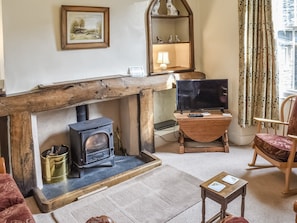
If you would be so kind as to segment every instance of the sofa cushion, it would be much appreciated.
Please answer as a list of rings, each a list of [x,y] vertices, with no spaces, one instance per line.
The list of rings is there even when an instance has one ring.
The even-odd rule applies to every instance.
[[[15,182],[12,177],[8,174],[0,174],[0,211],[1,211],[7,208],[16,204],[22,203],[24,202],[24,198],[20,191],[19,190]]]
[[[24,222],[29,223],[33,223],[35,222],[32,214],[25,202],[25,200],[13,178],[8,174],[0,174],[0,223],[22,223]]]
[[[0,212],[0,223],[23,223],[35,223],[35,221],[30,210],[27,206],[25,202],[24,203],[16,204],[8,208],[7,208]]]
[[[289,156],[289,151],[291,150],[292,142],[288,137],[284,136],[267,134],[268,133],[257,133],[254,140],[255,145],[264,153],[275,160],[282,162],[286,162]],[[297,156],[295,153],[295,157],[294,161],[296,162],[297,160]]]

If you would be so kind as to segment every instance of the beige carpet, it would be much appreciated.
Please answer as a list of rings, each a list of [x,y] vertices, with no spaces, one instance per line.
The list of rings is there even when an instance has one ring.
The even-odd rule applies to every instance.
[[[62,223],[73,222],[82,223],[87,221],[91,216],[109,215],[116,223],[149,223],[155,223],[166,222],[173,218],[200,201],[200,185],[202,181],[182,171],[176,169],[168,165],[163,165],[148,172],[95,194],[65,206],[51,213],[34,215],[37,223],[56,222]]]
[[[216,152],[192,153],[178,154],[179,145],[176,141],[157,148],[155,155],[162,160],[163,165],[169,165],[204,181],[212,177],[222,171],[224,171],[248,181],[247,194],[245,201],[245,217],[252,223],[261,223],[265,222],[274,223],[291,223],[295,222],[295,214],[293,210],[293,202],[297,199],[297,195],[285,196],[281,193],[284,186],[284,174],[276,168],[270,168],[254,170],[249,170],[248,163],[251,161],[253,153],[251,146],[240,146],[230,145],[230,153]],[[166,223],[194,223],[201,222],[202,202],[199,202],[178,214]],[[220,210],[220,206],[214,201],[206,199],[206,219],[208,219]],[[240,206],[241,198],[239,197],[228,204],[227,211],[235,215],[240,215]],[[38,216],[38,223],[55,223],[52,218],[46,214]],[[293,187],[297,187],[297,169],[294,169],[291,183]],[[259,158],[259,164],[268,164],[265,160]],[[199,192],[195,192],[195,199],[201,196]],[[124,223],[126,222],[120,221],[116,223]],[[64,221],[66,223],[72,221]],[[159,223],[163,223],[161,220]]]
[[[293,203],[297,198],[297,194],[289,196],[285,196],[281,193],[284,187],[284,175],[278,168],[269,168],[250,170],[248,164],[251,160],[253,155],[253,149],[249,146],[237,146],[231,145],[230,149],[230,153],[215,152],[193,153],[177,154],[179,143],[170,143],[158,149],[155,155],[161,159],[163,164],[167,164],[192,175],[204,181],[223,171],[227,172],[233,175],[248,181],[247,192],[245,203],[245,216],[250,223],[291,223],[295,222],[295,213],[293,210]],[[167,223],[192,223],[201,222],[202,202],[199,202]],[[206,199],[206,219],[212,217],[216,212],[220,210],[220,206],[214,201]],[[240,208],[241,198],[239,197],[227,205],[227,211],[235,215],[240,215]],[[297,169],[294,169],[292,179],[291,186],[297,188]],[[269,164],[259,156],[257,164]]]

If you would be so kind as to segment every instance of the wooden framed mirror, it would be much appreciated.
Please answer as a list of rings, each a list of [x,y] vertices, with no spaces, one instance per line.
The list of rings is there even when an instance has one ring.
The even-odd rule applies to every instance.
[[[152,0],[147,11],[147,34],[148,66],[148,71],[149,75],[153,75],[180,72],[191,72],[195,70],[194,59],[194,48],[193,13],[186,0]]]

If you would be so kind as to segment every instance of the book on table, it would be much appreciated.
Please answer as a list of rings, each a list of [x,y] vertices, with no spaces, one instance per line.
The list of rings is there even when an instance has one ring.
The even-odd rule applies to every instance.
[[[216,191],[217,192],[219,192],[223,190],[226,186],[223,184],[216,181],[212,182],[212,183],[208,185],[208,189],[209,188]]]
[[[235,184],[239,179],[238,178],[231,175],[226,175],[228,176],[225,176],[222,180],[227,183],[231,184]]]

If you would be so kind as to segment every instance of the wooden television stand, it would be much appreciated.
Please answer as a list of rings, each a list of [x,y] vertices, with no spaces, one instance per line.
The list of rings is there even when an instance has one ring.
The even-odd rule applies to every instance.
[[[201,117],[188,117],[189,113],[193,114],[194,112],[178,112],[174,113],[175,118],[176,118],[179,125],[179,142],[180,144],[179,153],[192,152],[229,152],[228,134],[227,131],[232,119],[232,115],[229,113],[223,113],[220,111],[211,111],[210,113]],[[211,146],[185,147],[185,139],[188,138],[196,142],[207,143],[213,142],[219,139],[222,141],[222,146]]]

